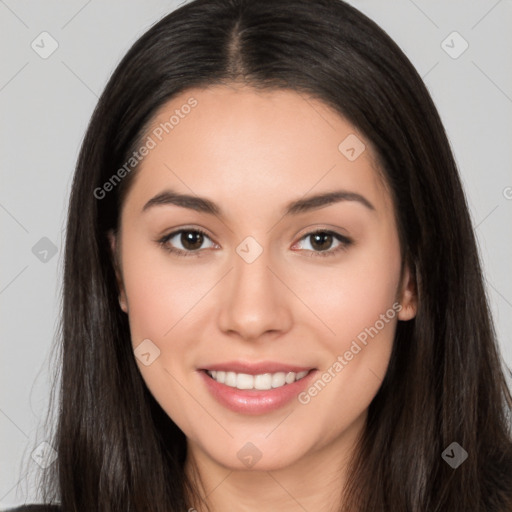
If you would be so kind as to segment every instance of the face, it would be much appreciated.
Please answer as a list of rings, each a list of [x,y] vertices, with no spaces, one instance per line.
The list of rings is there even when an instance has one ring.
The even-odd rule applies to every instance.
[[[269,470],[300,464],[319,453],[335,454],[351,445],[364,422],[368,406],[378,390],[387,369],[397,322],[412,319],[416,310],[414,288],[408,270],[401,275],[400,248],[392,201],[379,174],[371,144],[349,123],[321,102],[292,91],[259,91],[246,87],[217,86],[206,89],[191,89],[172,99],[157,115],[148,134],[154,143],[141,162],[123,205],[118,235],[110,237],[117,256],[121,308],[128,314],[133,348],[143,379],[159,404],[187,436],[190,452],[212,463],[234,469],[255,468]]]

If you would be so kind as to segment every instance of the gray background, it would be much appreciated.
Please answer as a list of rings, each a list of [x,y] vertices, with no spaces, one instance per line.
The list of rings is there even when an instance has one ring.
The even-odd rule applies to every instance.
[[[0,0],[2,66],[0,71],[1,157],[0,219],[2,238],[0,270],[1,351],[0,434],[0,508],[37,500],[32,478],[41,467],[30,457],[34,449],[49,437],[41,426],[47,410],[59,305],[65,211],[75,162],[90,115],[111,72],[132,43],[155,22],[179,4],[162,0],[116,1],[84,0],[39,2]],[[462,175],[483,260],[489,297],[505,362],[512,367],[512,277],[509,271],[512,258],[512,175],[511,171],[512,153],[512,1],[420,0],[354,0],[350,2],[381,25],[401,46],[425,80],[443,119]],[[48,51],[51,42],[38,36],[46,30],[60,45],[46,60],[32,49],[31,42]],[[464,40],[449,35],[456,30],[470,46],[457,58],[452,57],[463,49]]]

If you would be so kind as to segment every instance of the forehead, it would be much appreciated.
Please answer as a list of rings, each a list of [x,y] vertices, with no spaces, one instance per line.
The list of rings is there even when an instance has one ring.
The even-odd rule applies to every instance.
[[[308,194],[343,188],[352,192],[364,194],[377,208],[390,209],[390,199],[383,184],[371,145],[349,122],[322,102],[291,90],[257,90],[251,87],[218,85],[213,87],[189,89],[176,96],[160,108],[150,124],[144,139],[151,138],[153,147],[141,161],[128,198],[139,205],[150,196],[170,187],[181,192],[207,196],[223,204],[249,203],[253,205],[260,199],[260,209]]]

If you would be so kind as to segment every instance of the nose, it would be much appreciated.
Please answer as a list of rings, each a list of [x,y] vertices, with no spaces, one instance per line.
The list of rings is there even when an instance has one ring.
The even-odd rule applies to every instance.
[[[219,328],[226,334],[237,336],[243,340],[254,341],[268,338],[271,334],[276,337],[290,329],[292,324],[291,300],[293,295],[282,282],[286,282],[285,276],[280,274],[279,267],[271,262],[268,251],[264,251],[255,261],[248,262],[235,253],[233,257],[233,269],[229,274],[221,290],[220,307],[218,322]]]

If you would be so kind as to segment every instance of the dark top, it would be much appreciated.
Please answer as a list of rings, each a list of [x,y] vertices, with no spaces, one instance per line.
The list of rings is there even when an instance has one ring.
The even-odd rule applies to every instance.
[[[56,505],[30,504],[32,505],[23,505],[18,507],[5,510],[4,512],[61,512],[60,506]]]

